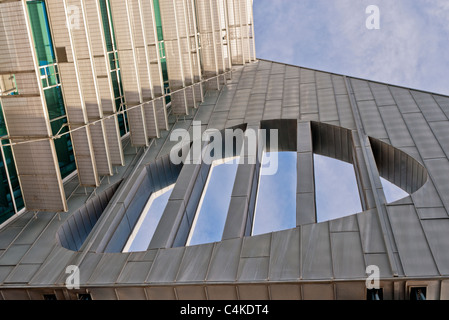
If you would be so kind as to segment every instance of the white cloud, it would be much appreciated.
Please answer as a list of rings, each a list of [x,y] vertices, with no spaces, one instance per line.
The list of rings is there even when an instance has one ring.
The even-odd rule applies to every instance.
[[[365,12],[367,6],[374,3],[370,0],[300,0],[278,1],[256,0],[254,6],[257,53],[258,57],[308,67],[425,90],[449,94],[449,61],[446,54],[449,50],[449,27],[447,20],[449,13],[449,3],[445,0],[425,0],[421,1],[399,0],[377,0],[376,5],[380,8],[381,20],[381,30],[368,30],[364,24],[368,16]]]

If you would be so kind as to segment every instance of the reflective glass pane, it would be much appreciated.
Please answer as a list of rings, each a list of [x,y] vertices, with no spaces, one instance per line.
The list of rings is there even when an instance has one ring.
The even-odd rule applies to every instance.
[[[161,66],[163,78],[164,82],[168,81],[168,75],[166,59],[161,59]]]
[[[43,88],[47,88],[49,86],[48,83],[47,78],[43,78],[42,81],[42,86]]]
[[[114,71],[112,72],[111,73],[112,85],[113,87],[114,95],[116,98],[120,97],[120,89],[118,79],[117,73]]]
[[[50,66],[47,68],[48,80],[49,86],[53,86],[58,84],[57,80],[54,66]]]
[[[158,41],[162,41],[163,40],[162,23],[161,15],[160,11],[159,0],[154,0],[154,6],[155,18],[155,22],[157,30]]]
[[[213,242],[221,240],[228,210],[231,199],[232,190],[237,172],[239,157],[231,159],[223,160],[215,160],[212,164],[194,220],[191,232],[187,241],[188,245],[194,245]]]
[[[384,191],[385,196],[388,203],[390,203],[398,200],[408,196],[410,194],[399,187],[385,179],[381,177],[381,181]]]
[[[3,136],[7,135],[6,123],[5,122],[3,115],[1,103],[0,104],[0,137]]]
[[[19,182],[13,156],[12,151],[10,146],[4,146],[3,149],[5,159],[4,159],[7,167],[11,185],[15,200],[17,209],[19,212],[24,206],[24,204]],[[9,144],[10,140],[3,140],[3,145]]]
[[[50,120],[65,115],[65,109],[64,102],[62,94],[61,89],[58,85],[57,87],[49,88],[43,91],[46,99],[47,108],[49,113]]]
[[[45,5],[45,1],[26,1],[27,4],[31,27],[37,56],[40,66],[51,64],[56,62],[55,56],[51,39],[49,24]]]
[[[106,47],[108,52],[114,50],[113,47],[113,43],[110,26],[109,19],[109,15],[108,13],[106,0],[100,0],[100,7],[103,26],[103,28],[105,36]]]
[[[5,164],[0,153],[0,223],[3,223],[5,221],[15,213],[10,190],[8,182],[5,168]]]
[[[57,155],[61,173],[63,179],[67,176],[75,170],[76,170],[76,165],[74,157],[73,149],[70,137],[70,134],[66,134],[55,140],[54,141]],[[62,125],[67,122],[67,118],[63,118],[51,122],[51,126],[53,134],[54,135],[58,133],[61,134],[69,131],[67,126],[61,130]]]
[[[297,173],[297,152],[277,152],[277,170],[271,170],[269,165],[262,165],[260,172],[255,214],[254,218],[252,234],[254,235],[267,233],[296,227],[296,195]],[[271,157],[272,153],[268,152],[263,154],[262,162],[268,162],[264,159]]]
[[[126,130],[125,121],[123,114],[118,114],[117,116],[119,125],[120,135],[123,136],[126,134]]]
[[[125,252],[146,251],[150,243],[160,219],[167,205],[170,196],[173,190],[174,185],[170,186],[152,194],[139,219],[123,251]]]
[[[112,70],[115,70],[117,68],[116,63],[116,61],[115,56],[113,52],[109,53],[108,54],[109,61],[110,65],[110,69]]]
[[[314,159],[316,199],[317,222],[332,220],[356,213],[362,212],[362,208],[354,168],[352,164],[335,159],[315,154]]]

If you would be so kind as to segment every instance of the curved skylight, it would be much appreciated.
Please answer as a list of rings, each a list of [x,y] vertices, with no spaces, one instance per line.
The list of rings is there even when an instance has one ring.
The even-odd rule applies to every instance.
[[[258,189],[252,234],[255,235],[292,228],[296,227],[296,195],[297,173],[297,152],[278,152],[277,157],[278,164],[276,174],[265,174],[268,169],[266,165],[262,165]],[[271,152],[263,153],[262,164],[265,157],[271,157]]]
[[[325,156],[314,154],[315,185],[316,193],[316,202],[317,222],[321,222],[339,218],[363,211],[361,204],[354,168],[352,164]]]
[[[387,202],[388,203],[394,202],[398,200],[408,196],[410,194],[399,187],[385,179],[381,177],[380,177],[384,192]]]
[[[194,245],[213,242],[221,240],[231,198],[232,191],[238,167],[239,157],[230,158],[213,161],[209,173],[200,201],[186,245]]]
[[[151,194],[150,198],[143,210],[141,215],[134,228],[123,251],[124,252],[146,251],[149,245],[160,219],[164,211],[174,187],[174,184]]]

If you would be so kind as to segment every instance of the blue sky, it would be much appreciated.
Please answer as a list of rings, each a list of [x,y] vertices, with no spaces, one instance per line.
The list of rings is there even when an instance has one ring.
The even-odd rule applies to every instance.
[[[257,57],[284,63],[378,81],[449,95],[449,61],[445,52],[449,52],[449,1],[445,0],[325,0],[255,0],[253,6]],[[340,216],[361,211],[360,200],[353,196],[357,193],[352,166],[323,157],[316,157],[317,212],[319,221],[328,220]],[[370,15],[365,12],[368,5],[376,5],[380,12],[380,29],[374,30],[367,29],[366,22]],[[390,202],[407,195],[398,188],[382,179],[387,199]],[[345,176],[347,183],[336,192],[336,182]],[[344,207],[347,213],[332,209]]]
[[[223,231],[230,202],[232,190],[238,166],[238,157],[224,164],[212,166],[209,176],[209,180],[206,185],[207,186],[203,192],[203,198],[200,204],[197,214],[197,218],[194,222],[194,229],[189,242],[190,245],[221,241]]]
[[[257,57],[275,61],[389,83],[449,95],[449,60],[446,55],[449,50],[449,1],[445,0],[254,0],[253,6]],[[380,10],[380,30],[368,30],[365,23],[368,16],[365,12],[368,5],[377,5]]]
[[[292,228],[296,227],[296,200],[297,152],[281,152],[278,156],[277,172],[272,175],[266,174],[268,166],[262,166],[258,189],[258,193],[253,228],[253,235],[268,233],[268,232]]]

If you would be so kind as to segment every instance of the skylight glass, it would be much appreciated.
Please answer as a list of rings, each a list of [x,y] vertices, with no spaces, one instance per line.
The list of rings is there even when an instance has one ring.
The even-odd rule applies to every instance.
[[[161,217],[164,211],[174,187],[174,184],[152,194],[133,230],[123,251],[124,252],[146,251],[149,245]]]
[[[384,191],[385,196],[388,203],[390,203],[398,200],[408,196],[410,194],[399,187],[385,179],[381,177],[381,181]]]
[[[212,164],[198,207],[190,234],[186,245],[194,245],[221,241],[232,192],[238,166],[239,157],[225,159],[215,160]]]
[[[270,170],[267,165],[262,165],[260,175],[252,234],[255,235],[288,229],[296,227],[296,195],[297,173],[297,152],[278,152],[277,157],[278,164],[276,174],[266,174]],[[268,152],[263,154],[262,163],[265,162],[264,157],[270,158],[272,153]]]
[[[352,164],[324,156],[314,154],[315,185],[316,193],[316,200],[317,222],[321,222],[339,218],[363,211],[361,204],[354,168]]]

